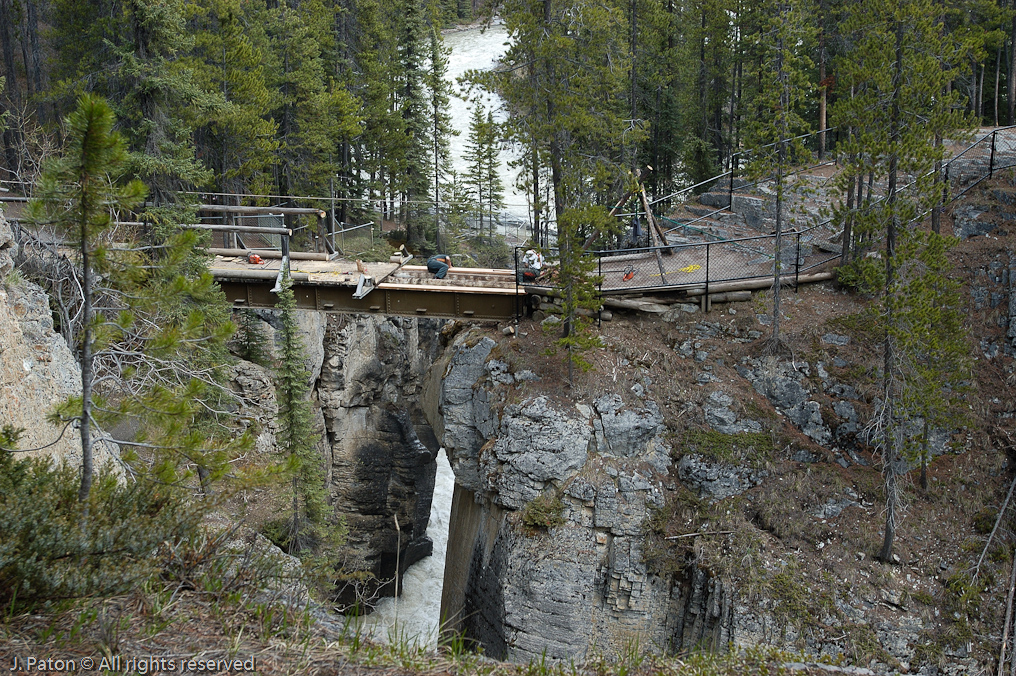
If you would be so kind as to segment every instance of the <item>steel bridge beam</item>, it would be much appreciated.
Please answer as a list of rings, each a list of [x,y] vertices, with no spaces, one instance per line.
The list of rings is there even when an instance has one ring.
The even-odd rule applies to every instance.
[[[354,287],[325,285],[301,284],[297,281],[293,286],[297,308],[326,312],[375,314],[492,320],[501,321],[515,318],[521,310],[525,294],[514,289],[426,287],[405,288],[407,285],[388,285],[383,283],[363,299],[353,299]],[[219,284],[228,300],[234,308],[273,308],[279,299],[271,290],[275,281],[255,279],[219,279]]]

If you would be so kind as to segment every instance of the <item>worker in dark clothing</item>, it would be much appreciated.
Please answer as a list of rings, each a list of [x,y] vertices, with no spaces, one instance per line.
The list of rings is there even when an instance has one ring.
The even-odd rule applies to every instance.
[[[428,259],[427,264],[428,271],[434,274],[436,279],[444,279],[451,265],[451,260],[449,256],[445,254],[436,254]]]

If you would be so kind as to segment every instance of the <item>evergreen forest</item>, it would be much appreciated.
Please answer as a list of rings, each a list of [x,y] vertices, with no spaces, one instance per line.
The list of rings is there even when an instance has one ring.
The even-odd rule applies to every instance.
[[[335,197],[338,222],[358,223],[378,217],[398,222],[411,243],[426,250],[436,238],[435,214],[451,214],[458,199],[490,206],[501,187],[489,184],[482,156],[499,143],[517,150],[517,182],[528,192],[536,241],[548,244],[549,225],[566,209],[613,204],[637,171],[654,198],[728,170],[741,171],[751,160],[749,150],[782,135],[811,132],[808,150],[821,157],[849,135],[851,111],[863,104],[880,62],[864,35],[878,23],[869,4],[834,0],[643,0],[588,2],[573,0],[499,0],[493,4],[444,0],[381,2],[374,0],[162,0],[158,1],[1,0],[0,15],[4,85],[0,106],[5,121],[0,178],[16,191],[35,182],[43,160],[63,142],[59,124],[84,92],[108,99],[128,148],[128,174],[145,182],[155,205],[185,201],[188,191],[234,195]],[[884,19],[904,25],[917,15],[933,24],[935,58],[921,66],[948,72],[942,95],[968,114],[967,122],[996,125],[1014,123],[1016,68],[1014,9],[1004,0],[909,0]],[[469,76],[471,85],[499,94],[505,109],[499,123],[478,109],[469,177],[454,177],[449,169],[447,52],[440,31],[451,26],[494,20],[505,22],[511,42],[499,68]],[[795,92],[785,100],[773,98],[774,80]]]

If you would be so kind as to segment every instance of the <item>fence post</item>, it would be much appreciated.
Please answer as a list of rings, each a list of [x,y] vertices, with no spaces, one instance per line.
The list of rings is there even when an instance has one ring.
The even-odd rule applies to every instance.
[[[732,201],[734,186],[734,181],[736,170],[736,161],[737,155],[736,153],[731,156],[729,190],[728,207],[732,212]]]
[[[709,289],[710,267],[710,243],[708,240],[706,243],[705,292],[703,297],[702,310],[704,314],[707,311],[709,306]]]
[[[796,236],[795,274],[795,294],[798,293],[801,253],[801,234],[799,231]]]
[[[602,312],[603,308],[602,295],[602,286],[603,282],[602,267],[602,251],[598,251],[597,254],[598,276],[599,282],[598,286],[599,300],[599,304],[597,312],[597,325],[598,327],[602,326]]]
[[[515,279],[515,290],[516,320],[521,319],[521,312],[519,300],[519,255],[518,257],[519,247],[514,247]]]
[[[989,179],[993,177],[993,164],[995,153],[996,142],[996,138],[997,130],[993,130],[992,135],[991,149],[990,153],[989,164]]]

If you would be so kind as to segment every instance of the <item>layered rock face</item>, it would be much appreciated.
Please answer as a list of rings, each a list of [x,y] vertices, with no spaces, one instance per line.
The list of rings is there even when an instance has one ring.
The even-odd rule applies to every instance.
[[[392,595],[396,588],[386,582],[432,551],[432,541],[425,535],[433,493],[437,447],[428,448],[419,440],[413,421],[425,427],[419,403],[425,374],[438,355],[440,320],[350,315],[329,315],[324,327],[322,363],[316,390],[327,447],[330,492],[349,529],[346,570],[370,571],[376,579],[363,585],[350,584],[340,589],[340,602],[351,604],[371,599],[375,594]]]
[[[78,430],[68,427],[60,437],[61,428],[53,426],[45,419],[54,407],[81,391],[80,369],[71,351],[61,336],[54,331],[48,297],[42,288],[30,282],[10,277],[17,248],[8,223],[0,211],[0,394],[0,422],[25,429],[18,445],[23,449],[38,448],[52,443],[50,447],[28,455],[46,455],[73,463],[81,463],[80,437]],[[98,442],[93,449],[96,467],[106,464],[118,454],[117,446]]]
[[[663,483],[670,460],[661,413],[652,401],[630,408],[613,394],[585,404],[539,396],[512,403],[508,395],[512,382],[534,378],[529,372],[509,373],[507,365],[491,357],[494,341],[467,333],[458,338],[446,358],[440,396],[444,444],[456,476],[441,612],[453,631],[460,630],[493,657],[523,662],[543,657],[582,659],[594,650],[607,655],[634,649],[676,650],[690,646],[725,646],[731,639],[732,595],[706,572],[691,570],[680,580],[666,580],[649,573],[642,551],[643,528],[655,508],[663,506]],[[553,523],[549,530],[536,525],[549,518]]]
[[[313,408],[314,433],[326,472],[331,502],[349,530],[342,553],[347,576],[337,582],[338,604],[369,611],[373,599],[395,593],[393,581],[413,563],[430,554],[433,546],[426,533],[434,486],[436,445],[425,446],[416,434],[433,443],[433,436],[421,413],[420,398],[425,376],[438,355],[440,320],[302,312],[296,315],[304,348]],[[265,452],[274,451],[276,397],[269,372],[243,361],[233,372],[233,387],[261,423],[256,447]],[[280,328],[275,311],[257,311],[260,318],[272,329]],[[278,346],[278,331],[268,330],[273,335]]]

